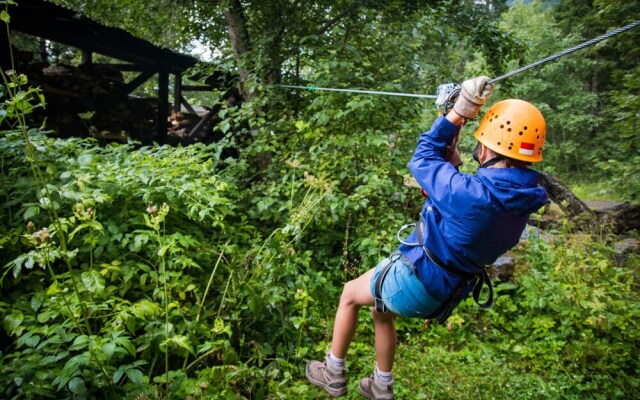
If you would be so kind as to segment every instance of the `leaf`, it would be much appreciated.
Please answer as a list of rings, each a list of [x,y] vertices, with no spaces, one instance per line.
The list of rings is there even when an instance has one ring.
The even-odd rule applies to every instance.
[[[24,319],[22,312],[18,310],[12,310],[10,314],[4,317],[3,324],[5,329],[15,334],[18,333],[18,329],[22,323]]]
[[[60,292],[60,290],[58,287],[58,282],[56,281],[54,281],[49,287],[47,290],[46,294],[49,296],[51,296],[55,294]]]
[[[167,343],[176,345],[178,347],[187,350],[190,354],[195,354],[192,346],[187,336],[181,335],[176,335],[168,340]]]
[[[115,343],[123,347],[127,350],[130,355],[135,356],[136,352],[135,348],[131,341],[126,337],[119,337],[114,339],[114,343]]]
[[[76,377],[72,379],[71,379],[68,384],[69,390],[73,393],[79,395],[85,394],[87,390],[84,380],[80,377]]]
[[[156,304],[148,300],[143,300],[139,302],[132,305],[130,309],[132,314],[138,318],[143,320],[147,320],[151,317],[158,315],[162,312],[162,308]]]
[[[4,21],[7,24],[11,23],[10,22],[10,15],[4,10],[3,9],[0,13],[0,20]]]
[[[229,337],[233,334],[232,333],[230,326],[225,324],[223,320],[217,317],[214,323],[214,328],[213,326],[212,330],[215,334],[226,333]]]
[[[38,311],[40,308],[45,299],[45,295],[44,293],[40,291],[41,292],[36,292],[33,296],[31,300],[31,306],[34,311]]]
[[[32,348],[36,347],[40,341],[40,336],[36,335],[30,335],[21,342],[25,345]]]
[[[81,165],[86,165],[91,163],[93,159],[93,156],[90,154],[84,154],[78,157],[78,163]]]
[[[88,272],[83,272],[81,276],[83,284],[84,284],[86,289],[91,293],[100,292],[104,291],[105,287],[104,279],[103,278],[98,271],[92,270]]]
[[[102,347],[103,354],[104,354],[107,360],[111,359],[116,349],[116,344],[112,342],[106,342]]]
[[[134,383],[140,385],[146,383],[144,374],[140,370],[136,369],[130,369],[126,370],[126,372],[127,377]]]
[[[33,217],[39,215],[40,211],[40,207],[36,206],[30,206],[28,207],[27,207],[23,215],[23,219],[28,220],[28,219]]]
[[[42,324],[46,323],[50,320],[58,316],[60,314],[56,311],[52,311],[51,310],[47,311],[41,312],[37,314],[37,321]]]
[[[69,350],[73,351],[76,350],[80,350],[86,348],[90,340],[89,336],[85,335],[81,335],[75,338],[73,343],[70,347]]]
[[[120,370],[115,371],[113,375],[113,381],[114,383],[118,383],[124,374],[124,371]]]

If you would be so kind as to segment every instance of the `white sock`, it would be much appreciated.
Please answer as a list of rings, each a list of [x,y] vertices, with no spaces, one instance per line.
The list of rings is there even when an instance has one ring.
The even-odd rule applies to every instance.
[[[336,358],[330,350],[329,356],[328,358],[333,365],[334,366],[340,368],[344,367],[345,366],[346,358]]]
[[[392,381],[393,379],[393,373],[392,371],[386,372],[381,371],[376,365],[376,369],[375,371],[381,382],[387,383]]]

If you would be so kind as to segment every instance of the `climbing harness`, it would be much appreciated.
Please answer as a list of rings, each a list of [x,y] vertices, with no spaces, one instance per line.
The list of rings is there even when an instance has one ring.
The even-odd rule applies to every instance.
[[[542,59],[526,66],[522,67],[500,76],[489,80],[487,84],[490,85],[508,78],[519,73],[541,65],[559,58],[576,51],[590,46],[624,32],[640,26],[640,20],[639,20],[587,41],[581,44],[562,51]],[[330,91],[382,95],[386,95],[421,98],[435,98],[439,100],[439,93],[435,95],[414,94],[398,92],[390,92],[366,90],[346,89],[328,88],[312,86],[301,86],[276,84],[271,86],[277,87],[297,89],[302,89],[312,91]],[[436,105],[439,103],[436,100]]]
[[[485,267],[474,265],[476,272],[472,273],[462,272],[454,266],[446,264],[439,259],[424,243],[425,237],[426,223],[421,215],[419,222],[403,225],[398,231],[396,235],[400,243],[409,246],[420,246],[430,260],[440,268],[455,276],[459,277],[458,283],[449,297],[436,311],[425,319],[434,319],[443,324],[449,317],[460,302],[472,291],[474,300],[482,309],[491,307],[493,300],[493,287]],[[381,271],[376,280],[375,285],[375,307],[377,312],[386,312],[387,310],[381,297],[383,283],[388,271],[399,257],[403,263],[410,268],[419,276],[416,268],[410,260],[400,252],[398,251],[393,253],[390,257],[386,259]],[[412,227],[416,228],[418,242],[414,243],[407,242],[401,237],[402,231]],[[489,292],[486,302],[480,302],[480,296],[482,289],[485,284],[487,285]]]

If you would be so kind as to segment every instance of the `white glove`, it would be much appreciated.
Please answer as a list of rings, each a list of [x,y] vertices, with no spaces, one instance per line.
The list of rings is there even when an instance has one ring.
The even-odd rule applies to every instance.
[[[485,76],[482,76],[464,81],[461,86],[461,92],[459,97],[454,106],[453,110],[459,115],[464,118],[469,119],[475,118],[481,108],[485,103],[489,95],[493,89],[493,85],[486,85],[490,78]]]

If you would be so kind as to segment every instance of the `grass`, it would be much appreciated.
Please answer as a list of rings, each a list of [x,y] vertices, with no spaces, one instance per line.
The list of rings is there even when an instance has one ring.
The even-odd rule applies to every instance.
[[[572,192],[582,201],[621,201],[622,195],[616,191],[616,188],[611,186],[610,181],[572,181],[567,183],[567,185]]]

